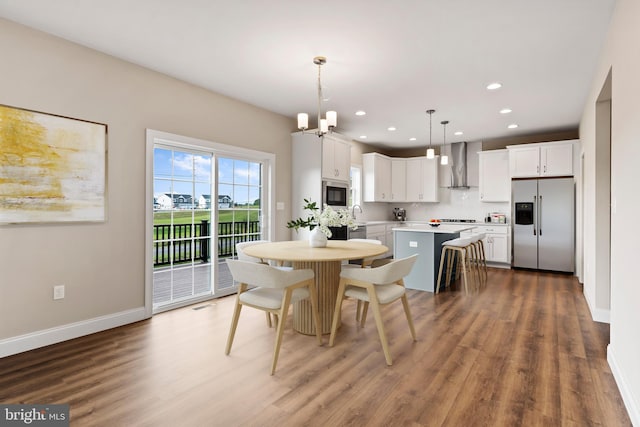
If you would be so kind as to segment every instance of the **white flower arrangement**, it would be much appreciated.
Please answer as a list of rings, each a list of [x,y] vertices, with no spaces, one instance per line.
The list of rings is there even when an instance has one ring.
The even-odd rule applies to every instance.
[[[357,229],[355,222],[348,209],[344,209],[334,210],[331,206],[325,205],[321,212],[315,201],[314,203],[309,199],[304,199],[305,204],[303,209],[311,211],[306,219],[300,218],[287,222],[287,228],[294,228],[296,231],[300,228],[308,228],[312,231],[316,226],[328,239],[333,235],[329,227],[333,227],[346,226],[353,230]]]

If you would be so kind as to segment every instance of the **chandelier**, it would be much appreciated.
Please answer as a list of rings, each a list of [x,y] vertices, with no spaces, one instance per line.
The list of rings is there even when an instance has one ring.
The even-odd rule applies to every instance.
[[[337,111],[326,111],[326,119],[322,119],[321,105],[323,101],[321,79],[321,67],[327,62],[326,57],[318,56],[313,59],[314,64],[318,65],[318,77],[317,81],[318,99],[318,107],[317,118],[318,128],[315,134],[320,137],[329,132],[333,131],[337,124]],[[304,113],[298,113],[297,117],[298,127],[303,132],[308,129],[308,114]]]

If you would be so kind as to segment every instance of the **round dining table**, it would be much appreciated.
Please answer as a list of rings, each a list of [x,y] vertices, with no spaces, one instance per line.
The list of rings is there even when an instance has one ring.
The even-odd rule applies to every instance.
[[[331,322],[336,300],[342,261],[376,257],[384,254],[389,250],[386,246],[372,243],[342,240],[329,240],[326,247],[311,247],[306,239],[296,241],[288,241],[270,242],[249,246],[244,249],[245,254],[263,260],[272,260],[280,262],[291,262],[294,269],[312,269],[315,274],[315,283],[318,294],[318,307],[323,334],[329,334],[331,330]],[[294,304],[293,310],[293,328],[298,332],[309,335],[315,335],[311,306],[307,299]]]

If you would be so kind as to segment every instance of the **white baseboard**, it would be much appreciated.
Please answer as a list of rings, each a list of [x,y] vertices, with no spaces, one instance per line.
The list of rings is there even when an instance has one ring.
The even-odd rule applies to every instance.
[[[622,374],[616,361],[615,352],[610,343],[607,347],[607,360],[612,372],[617,385],[622,397],[633,426],[640,426],[640,409],[637,405],[633,395],[626,382]]]
[[[148,317],[145,313],[145,308],[142,307],[95,318],[35,332],[6,339],[0,340],[0,358],[72,339],[139,321]]]
[[[610,324],[610,310],[600,309],[592,307],[591,302],[587,295],[583,293],[586,302],[592,316],[592,320],[597,322]]]

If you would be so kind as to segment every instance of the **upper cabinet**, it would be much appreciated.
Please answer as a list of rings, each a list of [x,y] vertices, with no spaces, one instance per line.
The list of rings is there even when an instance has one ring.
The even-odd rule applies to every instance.
[[[393,201],[391,198],[391,158],[377,153],[367,153],[363,155],[363,182],[364,186],[363,193],[363,202],[389,202]]]
[[[397,202],[406,200],[406,188],[407,182],[406,163],[405,159],[397,158],[391,158],[391,201]]]
[[[407,158],[392,158],[376,153],[365,153],[363,157],[363,172],[364,182],[363,201],[368,202],[438,202],[438,172],[439,156],[430,160],[425,157]]]
[[[511,178],[528,177],[561,176],[573,176],[573,149],[574,141],[563,141],[538,144],[525,144],[507,147],[509,152],[510,174]]]
[[[322,178],[328,180],[349,181],[350,175],[350,146],[349,142],[343,141],[328,134],[323,136],[322,141]]]
[[[406,159],[406,202],[438,202],[438,175],[439,155],[432,159],[428,159],[425,157],[412,158]]]
[[[479,152],[479,197],[481,202],[508,202],[510,199],[511,185],[509,166],[509,151],[505,149],[501,150],[496,150]]]

